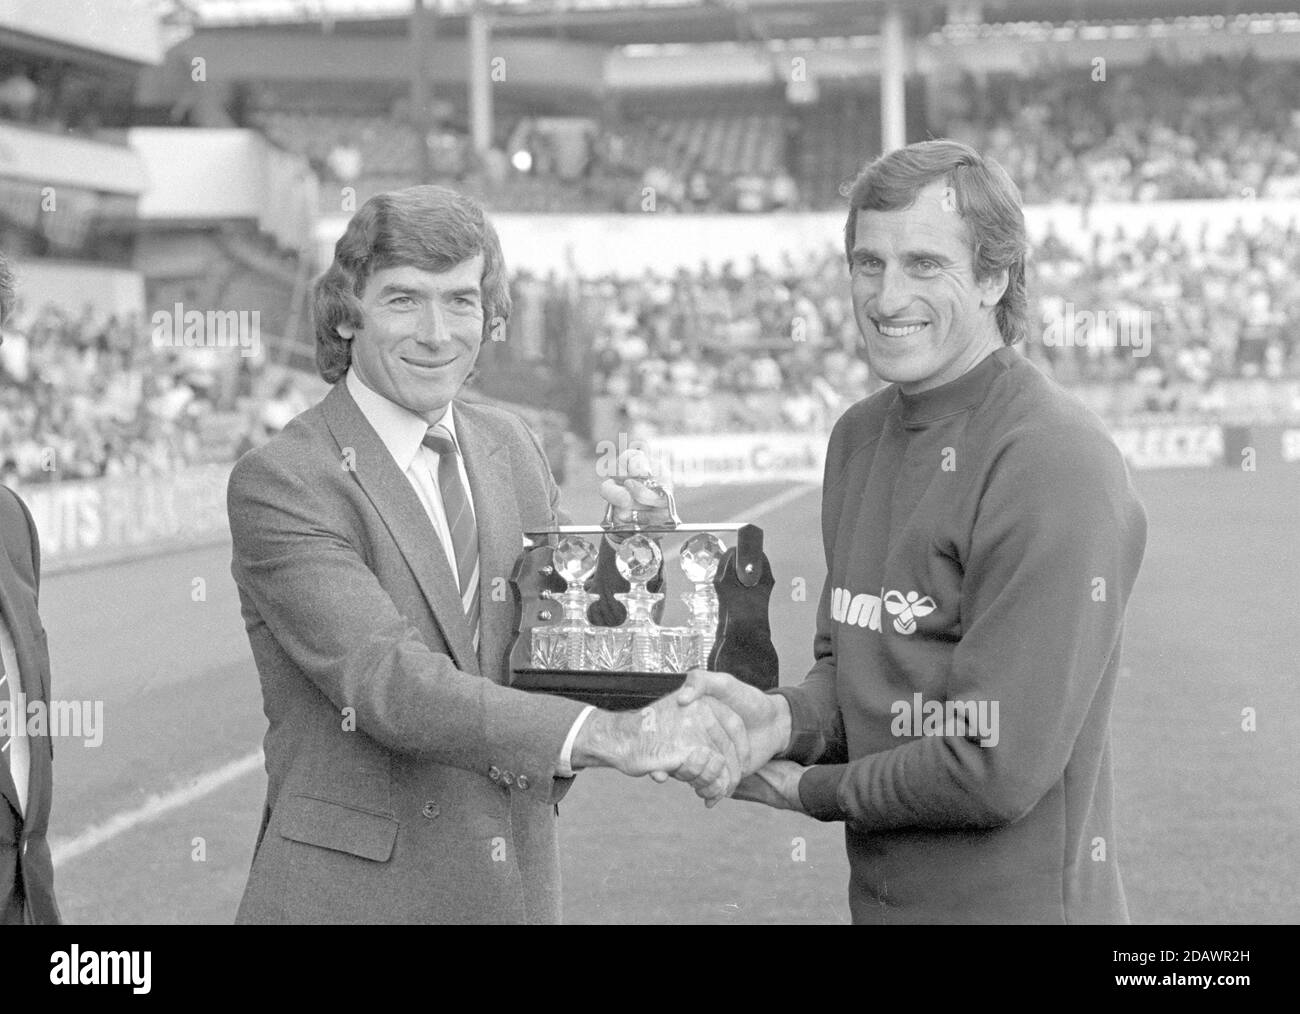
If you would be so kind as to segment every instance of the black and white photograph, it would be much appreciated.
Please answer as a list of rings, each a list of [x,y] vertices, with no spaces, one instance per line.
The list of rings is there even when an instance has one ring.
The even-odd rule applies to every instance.
[[[248,926],[1110,926],[1086,972],[1118,992],[1151,986],[1250,991],[1251,955],[1235,930],[1300,923],[1300,12],[1245,0],[13,0],[0,13],[0,926],[46,927],[36,980],[149,993],[149,953],[103,951],[76,929],[226,927],[219,940],[254,947]],[[1157,931],[1201,926],[1198,949],[1169,950]]]

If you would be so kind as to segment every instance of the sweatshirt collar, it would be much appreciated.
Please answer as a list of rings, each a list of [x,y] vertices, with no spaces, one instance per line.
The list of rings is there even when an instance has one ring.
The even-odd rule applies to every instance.
[[[903,426],[921,426],[968,409],[980,403],[994,380],[1010,365],[1009,358],[1019,356],[1014,348],[1003,346],[994,351],[961,376],[940,386],[912,395],[897,392]]]
[[[355,370],[349,369],[346,375],[347,388],[360,410],[377,434],[401,470],[405,472],[413,461],[431,424],[418,414],[375,392],[360,380]],[[440,422],[447,427],[455,441],[459,443],[452,406],[450,402],[441,417],[435,423]]]

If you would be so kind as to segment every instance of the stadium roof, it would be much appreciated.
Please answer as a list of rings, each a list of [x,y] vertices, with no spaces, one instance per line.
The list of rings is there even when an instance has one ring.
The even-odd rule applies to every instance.
[[[78,63],[111,61],[137,65],[159,63],[164,53],[156,13],[141,5],[139,0],[99,0],[92,4],[76,0],[42,0],[35,2],[0,0],[0,36],[6,46],[24,53],[52,56]]]
[[[476,0],[493,15],[493,31],[502,35],[551,37],[602,44],[608,46],[864,36],[877,34],[889,0]],[[403,32],[414,0],[154,0],[168,20],[201,28],[326,28],[339,32]],[[1099,22],[1205,15],[1225,16],[1270,7],[1269,1],[1203,0],[982,0],[983,22]],[[467,15],[475,0],[425,0],[426,9],[437,13],[437,32],[452,36],[464,35]],[[940,28],[948,18],[947,0],[911,0],[901,5],[916,31]]]

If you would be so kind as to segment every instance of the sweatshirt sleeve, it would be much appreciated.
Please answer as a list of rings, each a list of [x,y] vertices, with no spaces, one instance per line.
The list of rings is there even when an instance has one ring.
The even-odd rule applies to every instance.
[[[1146,518],[1117,449],[1102,431],[1075,426],[1013,434],[1002,443],[986,472],[962,562],[966,573],[960,606],[965,630],[952,653],[947,699],[986,702],[997,707],[996,733],[985,746],[974,736],[927,736],[849,763],[814,767],[804,773],[798,790],[806,811],[822,820],[845,820],[866,831],[897,828],[994,827],[1019,820],[1061,777],[1109,662],[1119,646],[1125,609],[1145,548]]]
[[[828,577],[820,600],[814,644],[815,664],[799,687],[779,688],[771,692],[784,696],[789,703],[791,714],[791,739],[788,747],[780,756],[803,764],[834,763],[847,759],[847,743],[836,688],[836,659],[830,627],[829,600],[832,586]]]
[[[824,475],[821,517],[822,535],[827,574],[818,606],[813,649],[814,665],[800,686],[779,688],[771,692],[784,696],[789,703],[792,723],[790,744],[780,756],[804,764],[833,764],[847,760],[847,743],[836,687],[836,654],[830,610],[833,570],[831,557],[844,499],[843,477],[846,460],[857,442],[850,436],[856,431],[852,410],[836,424],[829,441]]]

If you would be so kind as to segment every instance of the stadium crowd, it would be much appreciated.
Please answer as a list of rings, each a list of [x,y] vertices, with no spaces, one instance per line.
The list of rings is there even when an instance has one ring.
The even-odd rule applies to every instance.
[[[156,476],[186,465],[225,458],[274,431],[308,405],[294,383],[285,381],[263,393],[265,365],[221,349],[154,347],[149,327],[135,317],[100,316],[88,308],[77,314],[46,305],[29,312],[20,308],[6,325],[0,359],[0,482],[30,483],[127,475]]]
[[[514,276],[515,327],[531,332],[532,356],[560,366],[560,383],[590,375],[593,396],[614,407],[617,421],[635,435],[775,429],[825,430],[847,407],[877,386],[861,356],[842,253],[830,246],[801,264],[787,255],[775,270],[757,263],[624,279]],[[1102,384],[1125,390],[1129,410],[1196,413],[1221,406],[1220,381],[1229,378],[1300,379],[1300,228],[1294,222],[1232,231],[1216,242],[1201,234],[1095,235],[1089,249],[1076,249],[1049,232],[1030,257],[1030,335],[1024,353],[1065,385]],[[160,474],[183,464],[227,459],[279,429],[310,402],[303,382],[228,350],[154,347],[147,324],[137,319],[69,313],[49,306],[15,314],[0,349],[0,481],[38,482],[58,479]],[[591,355],[585,360],[571,339],[577,328],[591,335]],[[1079,328],[1083,313],[1097,327]]]
[[[1300,198],[1300,63],[1264,63],[1248,55],[1240,58],[1211,57],[1196,63],[1169,64],[1154,58],[1134,68],[1052,70],[1026,77],[998,76],[980,82],[970,78],[944,95],[956,107],[945,121],[929,125],[933,134],[962,140],[999,160],[1020,186],[1025,203],[1125,201],[1259,197]]]
[[[1215,243],[1205,235],[1160,237],[1155,234],[1098,236],[1087,250],[1074,249],[1050,232],[1030,257],[1030,337],[1023,352],[1063,385],[1108,384],[1124,390],[1129,411],[1211,412],[1222,405],[1222,380],[1230,378],[1300,378],[1300,235],[1294,222],[1249,232],[1237,228]],[[621,407],[622,419],[639,436],[668,432],[783,428],[824,428],[875,385],[856,351],[861,343],[853,317],[842,253],[831,248],[801,265],[787,259],[778,271],[754,265],[743,275],[731,269],[585,283],[585,294],[604,305],[598,316],[596,391]]]

